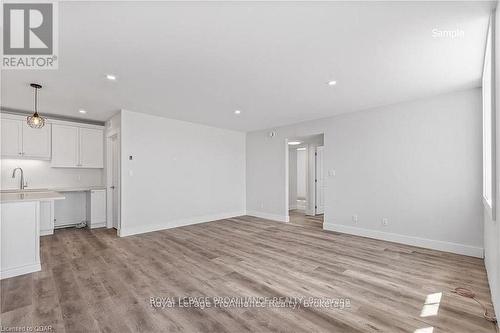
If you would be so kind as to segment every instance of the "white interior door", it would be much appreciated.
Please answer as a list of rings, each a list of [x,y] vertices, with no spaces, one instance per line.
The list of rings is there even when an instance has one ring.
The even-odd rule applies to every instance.
[[[111,182],[110,183],[110,192],[111,196],[110,200],[111,206],[111,226],[116,229],[119,229],[120,213],[120,158],[119,143],[119,139],[118,134],[114,136],[109,138],[110,146],[109,144],[110,152],[109,156],[110,158],[110,174],[109,174]]]
[[[315,165],[316,179],[315,185],[316,183],[316,214],[324,214],[324,183],[323,160],[323,155],[324,147],[319,145],[316,149],[316,161]]]

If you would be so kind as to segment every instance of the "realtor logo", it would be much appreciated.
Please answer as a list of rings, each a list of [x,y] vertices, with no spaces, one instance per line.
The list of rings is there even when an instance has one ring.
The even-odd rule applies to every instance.
[[[3,20],[4,24],[3,35],[3,54],[2,69],[57,69],[57,2],[29,3],[23,2],[3,2]]]

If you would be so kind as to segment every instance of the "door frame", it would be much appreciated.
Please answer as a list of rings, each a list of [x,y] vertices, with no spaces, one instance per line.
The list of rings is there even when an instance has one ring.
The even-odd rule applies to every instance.
[[[307,178],[306,186],[307,200],[307,204],[304,215],[313,216],[317,215],[315,205],[316,207],[316,188],[315,184],[316,170],[316,147],[323,147],[323,165],[324,179],[326,178],[325,173],[325,162],[324,162],[326,155],[325,145],[326,139],[325,141],[326,134],[323,132],[314,132],[301,135],[294,135],[289,137],[285,137],[284,143],[285,167],[285,213],[284,217],[287,222],[289,221],[289,193],[290,189],[289,178],[289,151],[290,147],[288,144],[289,140],[293,139],[294,140],[307,137],[321,135],[323,136],[323,144],[313,143],[307,143],[302,147],[306,147],[307,152],[308,152],[306,168]],[[324,208],[326,210],[327,203],[326,196],[327,196],[326,191],[323,192]]]
[[[314,169],[315,177],[314,187],[315,197],[315,203],[314,207],[315,215],[319,215],[324,214],[324,203],[322,208],[323,210],[322,212],[318,212],[318,182],[318,151],[322,150],[322,164],[321,166],[323,175],[323,179],[321,184],[321,188],[323,199],[324,202],[324,198],[325,194],[324,187],[324,177],[325,179],[324,170],[324,146],[316,146],[315,149],[315,154],[314,163],[315,171]]]
[[[316,159],[315,160],[316,152],[316,144],[307,144],[307,166],[306,170],[307,180],[307,191],[306,189],[307,204],[305,214],[309,216],[315,216],[316,212],[315,206],[316,202],[316,192],[315,181],[316,173],[315,175]]]
[[[116,211],[117,209],[117,230],[119,233],[121,226],[121,177],[120,173],[121,167],[120,130],[115,130],[107,132],[106,136],[106,182],[107,204],[106,214],[107,216],[106,228],[113,228],[113,203],[114,195],[118,195]],[[117,169],[118,171],[117,180],[118,178],[118,184],[114,191],[110,188],[113,184],[113,144],[117,144],[117,155],[116,157],[118,165]]]

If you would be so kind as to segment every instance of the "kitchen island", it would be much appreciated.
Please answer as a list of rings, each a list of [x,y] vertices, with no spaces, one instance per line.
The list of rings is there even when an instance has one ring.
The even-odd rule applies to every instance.
[[[17,191],[17,192],[0,193],[0,208],[1,212],[0,231],[0,279],[8,278],[41,270],[40,259],[40,222],[42,211],[41,206],[48,203],[53,204],[54,200],[60,200],[65,199],[63,194],[53,191]]]

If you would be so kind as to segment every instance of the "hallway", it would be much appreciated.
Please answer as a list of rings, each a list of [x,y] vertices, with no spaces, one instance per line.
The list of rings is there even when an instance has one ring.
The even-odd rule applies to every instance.
[[[323,227],[324,215],[322,214],[314,216],[307,216],[303,210],[290,210],[289,212],[290,220],[290,224],[310,227],[322,229]]]

